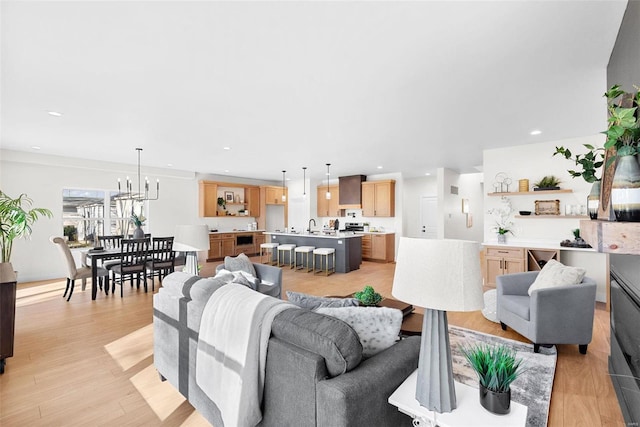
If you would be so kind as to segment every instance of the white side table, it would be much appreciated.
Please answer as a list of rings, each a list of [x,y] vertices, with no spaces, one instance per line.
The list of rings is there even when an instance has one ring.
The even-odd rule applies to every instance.
[[[421,406],[415,398],[417,370],[412,373],[388,399],[389,403],[397,407],[402,412],[414,418],[414,426],[429,426],[452,427],[463,426],[467,427],[476,426],[489,426],[493,427],[510,426],[516,426],[520,427],[526,425],[527,407],[512,400],[510,413],[505,415],[494,415],[481,406],[479,402],[479,393],[478,389],[456,382],[455,385],[457,408],[450,413],[437,413]]]

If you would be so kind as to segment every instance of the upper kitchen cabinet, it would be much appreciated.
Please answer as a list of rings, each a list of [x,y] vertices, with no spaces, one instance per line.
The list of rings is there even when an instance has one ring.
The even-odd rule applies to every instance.
[[[265,186],[265,204],[271,205],[275,204],[276,205],[280,205],[287,204],[288,194],[287,188],[285,188],[278,186]],[[283,193],[286,198],[284,202],[282,199]]]
[[[317,186],[317,217],[345,217],[345,210],[339,208],[339,185],[333,185],[329,186]],[[326,199],[327,187],[331,195],[331,199]]]
[[[256,217],[260,216],[260,194],[259,187],[246,187],[245,190],[245,198],[246,208],[249,212],[249,216]]]
[[[383,181],[370,181],[362,182],[362,208],[364,217],[391,217],[395,216],[395,180],[385,180]]]
[[[218,186],[217,183],[208,181],[199,181],[199,216],[204,217],[213,217],[217,216],[217,190]]]

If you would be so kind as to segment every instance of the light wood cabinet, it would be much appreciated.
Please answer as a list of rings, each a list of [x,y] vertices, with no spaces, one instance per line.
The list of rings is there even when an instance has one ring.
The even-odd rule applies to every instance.
[[[368,181],[362,183],[362,208],[364,217],[391,217],[395,216],[395,181],[391,180],[385,181]]]
[[[249,216],[256,217],[260,216],[260,192],[258,187],[246,187],[245,190],[245,200],[246,208],[249,212]]]
[[[218,186],[215,182],[201,181],[199,183],[199,216],[204,217],[213,217],[217,216],[217,190]]]
[[[525,271],[525,253],[524,248],[502,247],[492,247],[490,246],[485,248],[485,285],[495,287],[496,285],[496,277],[500,275],[507,274],[516,273]]]
[[[287,204],[288,196],[288,190],[285,186],[285,188],[273,186],[265,186],[265,204],[269,204],[280,205]],[[286,199],[283,203],[282,199],[283,191]]]
[[[328,187],[331,194],[331,199],[327,200],[326,198],[327,186],[317,186],[317,217],[345,217],[345,210],[339,208],[339,185],[331,185]]]
[[[226,256],[235,256],[235,235],[232,233],[224,233],[222,234],[210,234],[210,249],[209,249],[207,261],[219,259],[223,258]]]
[[[365,234],[362,238],[362,258],[368,260],[388,262],[393,262],[395,258],[395,234]]]

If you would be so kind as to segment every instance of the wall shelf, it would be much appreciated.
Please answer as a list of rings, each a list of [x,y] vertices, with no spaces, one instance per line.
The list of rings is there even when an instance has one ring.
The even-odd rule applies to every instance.
[[[548,190],[538,191],[516,192],[499,192],[487,193],[488,196],[511,196],[534,195],[556,194],[565,193],[571,193],[574,191],[571,189],[562,189],[558,190]]]
[[[533,215],[517,215],[513,216],[516,218],[529,219],[588,219],[590,218],[586,215],[537,215],[531,214]]]

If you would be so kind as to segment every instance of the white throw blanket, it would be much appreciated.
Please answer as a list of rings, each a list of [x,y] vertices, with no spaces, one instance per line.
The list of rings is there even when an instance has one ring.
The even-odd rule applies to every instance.
[[[254,426],[263,418],[260,408],[263,394],[267,348],[273,318],[283,310],[294,306],[286,302],[254,291],[242,285],[228,284],[215,291],[204,308],[200,329],[196,363],[196,382],[220,410],[225,427],[235,427]]]

